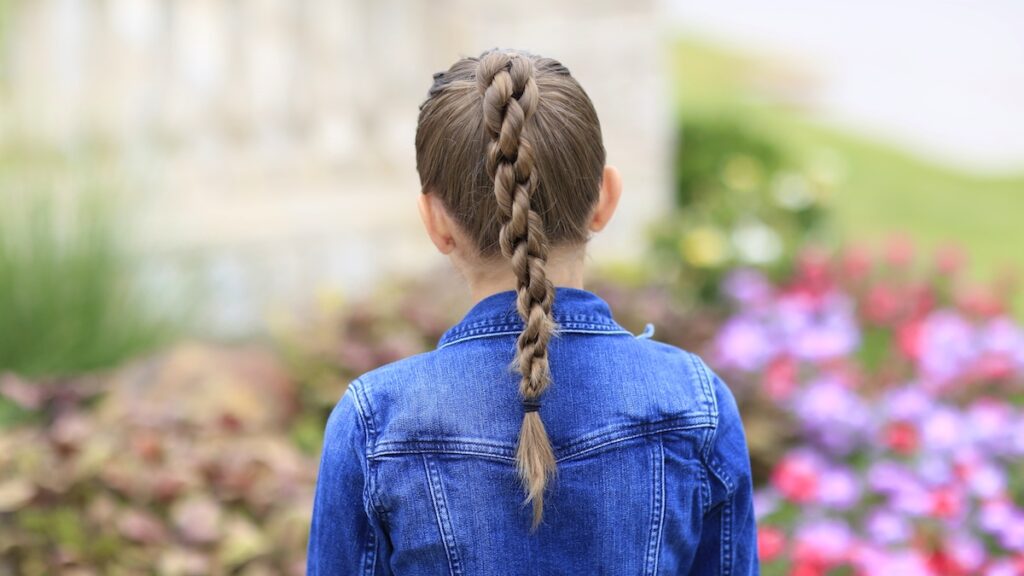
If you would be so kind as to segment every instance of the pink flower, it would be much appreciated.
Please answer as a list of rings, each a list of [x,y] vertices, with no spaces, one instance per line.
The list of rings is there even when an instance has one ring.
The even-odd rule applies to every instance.
[[[772,476],[772,483],[783,497],[794,502],[803,503],[813,501],[818,495],[821,471],[818,459],[807,453],[799,452],[794,452],[785,456],[774,469]]]
[[[964,500],[962,492],[953,486],[943,486],[931,491],[930,496],[930,514],[934,517],[942,519],[952,519],[959,518],[964,511]]]
[[[758,555],[761,561],[769,562],[780,556],[784,549],[786,544],[785,534],[777,528],[768,526],[763,526],[758,528],[757,534],[758,550]]]
[[[904,421],[897,421],[888,423],[883,430],[883,440],[886,446],[896,453],[902,455],[910,455],[916,451],[920,442],[917,429],[912,423]]]
[[[778,402],[788,399],[797,385],[797,364],[790,356],[779,356],[766,367],[763,379],[763,385],[770,398]]]

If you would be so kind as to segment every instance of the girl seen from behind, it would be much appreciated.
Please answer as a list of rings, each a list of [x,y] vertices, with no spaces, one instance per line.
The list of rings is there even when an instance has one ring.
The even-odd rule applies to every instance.
[[[308,557],[308,574],[495,575],[758,574],[748,448],[735,401],[723,381],[695,354],[623,330],[602,298],[583,288],[585,243],[611,221],[623,187],[617,170],[607,165],[598,116],[585,91],[560,62],[524,52],[496,49],[457,62],[437,75],[420,110],[415,146],[420,181],[419,210],[428,236],[465,279],[476,303],[442,338],[435,350],[378,368],[353,381],[334,409],[327,424],[314,507]]]

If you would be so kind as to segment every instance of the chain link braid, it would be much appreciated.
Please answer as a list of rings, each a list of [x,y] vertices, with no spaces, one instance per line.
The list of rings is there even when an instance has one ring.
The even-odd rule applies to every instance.
[[[486,171],[493,181],[501,224],[499,239],[502,255],[510,260],[517,280],[517,308],[525,326],[518,338],[516,365],[522,376],[519,390],[525,402],[537,401],[549,384],[548,343],[554,328],[551,311],[555,288],[544,273],[549,247],[543,219],[530,203],[535,190],[533,150],[527,125],[537,107],[539,95],[534,76],[533,61],[517,54],[491,52],[480,59],[477,75],[478,87],[483,96],[484,128],[490,140],[486,148]],[[525,411],[516,454],[517,467],[527,495],[526,501],[533,504],[533,530],[542,520],[544,491],[556,467],[553,449],[538,411]]]
[[[523,415],[516,454],[518,474],[533,512],[532,531],[537,529],[542,519],[546,489],[556,470],[552,444],[539,414],[541,397],[551,383],[548,346],[556,327],[551,314],[555,291],[545,271],[550,249],[584,245],[589,238],[588,223],[598,198],[605,158],[600,125],[591,100],[566,67],[556,60],[522,51],[490,49],[475,57],[459,58],[448,70],[435,74],[425,101],[421,104],[415,143],[422,193],[436,196],[461,230],[471,237],[487,265],[511,266],[516,279],[517,311],[524,323],[512,364],[521,375],[519,389]]]

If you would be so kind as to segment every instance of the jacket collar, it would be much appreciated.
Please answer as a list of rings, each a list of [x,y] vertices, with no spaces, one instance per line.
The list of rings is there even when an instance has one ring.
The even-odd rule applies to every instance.
[[[488,296],[473,306],[461,321],[447,331],[440,340],[437,347],[441,348],[464,340],[520,333],[524,325],[516,309],[517,292],[510,290]],[[567,332],[605,334],[631,334],[614,321],[609,305],[594,293],[581,289],[565,287],[556,287],[552,310],[559,332]]]

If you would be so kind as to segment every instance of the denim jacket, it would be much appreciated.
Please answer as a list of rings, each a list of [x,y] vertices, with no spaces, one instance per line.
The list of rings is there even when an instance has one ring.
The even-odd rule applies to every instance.
[[[695,354],[650,339],[649,330],[636,337],[616,323],[606,303],[590,291],[557,287],[552,311],[559,328],[549,347],[552,384],[543,395],[540,413],[551,440],[558,469],[546,492],[543,523],[530,533],[531,515],[516,473],[514,454],[524,412],[518,394],[519,375],[510,368],[522,324],[515,311],[515,292],[502,292],[483,299],[441,338],[437,349],[378,368],[353,381],[328,419],[316,491],[308,556],[308,575],[639,575],[670,574],[746,575],[758,573],[749,455],[736,403],[725,383]]]

